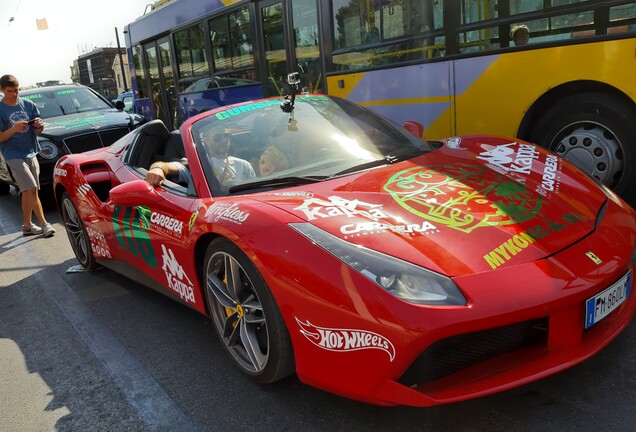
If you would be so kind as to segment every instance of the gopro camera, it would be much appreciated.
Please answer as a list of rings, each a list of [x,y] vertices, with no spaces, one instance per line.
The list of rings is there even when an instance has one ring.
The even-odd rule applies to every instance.
[[[288,84],[293,86],[298,84],[302,81],[300,79],[300,75],[298,72],[295,72],[288,74],[287,79]]]

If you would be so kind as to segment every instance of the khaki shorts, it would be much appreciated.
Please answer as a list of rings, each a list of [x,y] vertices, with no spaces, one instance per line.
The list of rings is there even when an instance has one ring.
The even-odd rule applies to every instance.
[[[25,159],[11,159],[5,161],[11,170],[14,179],[21,191],[26,191],[35,188],[39,189],[40,187],[39,179],[40,169],[37,156]]]

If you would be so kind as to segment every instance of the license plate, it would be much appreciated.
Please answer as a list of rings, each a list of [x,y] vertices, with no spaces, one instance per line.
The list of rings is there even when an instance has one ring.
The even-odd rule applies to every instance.
[[[590,298],[586,302],[586,312],[585,327],[586,329],[596,324],[608,315],[624,302],[630,294],[631,280],[631,270],[614,284],[600,293]]]

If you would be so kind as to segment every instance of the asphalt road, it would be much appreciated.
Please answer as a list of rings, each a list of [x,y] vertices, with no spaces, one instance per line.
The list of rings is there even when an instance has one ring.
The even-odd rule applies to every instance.
[[[93,272],[67,273],[76,263],[57,211],[48,208],[47,215],[59,232],[52,238],[21,236],[18,198],[14,193],[0,197],[0,432],[41,431],[311,431],[457,431],[470,432],[559,431],[636,431],[636,322],[597,356],[567,371],[520,388],[476,400],[432,408],[378,407],[349,400],[303,385],[295,376],[270,386],[252,384],[231,365],[207,319],[157,293],[105,269]]]

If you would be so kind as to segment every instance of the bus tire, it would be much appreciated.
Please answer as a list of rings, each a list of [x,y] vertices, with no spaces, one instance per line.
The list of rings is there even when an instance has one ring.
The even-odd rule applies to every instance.
[[[636,206],[636,174],[634,170],[636,166],[636,148],[632,142],[636,137],[636,110],[633,105],[604,93],[585,93],[566,98],[553,105],[539,120],[531,135],[531,141],[554,152],[603,182],[633,206]]]

